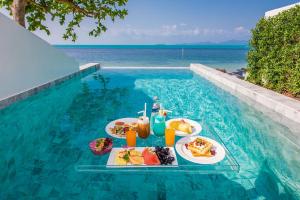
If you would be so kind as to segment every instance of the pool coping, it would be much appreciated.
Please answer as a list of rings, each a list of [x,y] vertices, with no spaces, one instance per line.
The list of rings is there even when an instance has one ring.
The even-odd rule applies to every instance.
[[[20,92],[12,95],[11,96],[0,99],[0,110],[18,101],[26,98],[35,94],[36,94],[42,90],[46,89],[53,86],[63,83],[65,81],[77,76],[83,76],[96,71],[100,69],[101,68],[99,63],[88,63],[83,65],[79,66],[79,70],[70,74],[53,80],[45,83],[26,90]]]
[[[129,66],[124,67],[120,67],[116,66],[117,67],[112,67],[106,66],[108,67],[101,67],[101,69],[121,69],[138,70],[148,70],[146,69],[151,70],[157,69],[166,70],[188,70],[191,68],[189,67],[171,67],[173,66],[167,67],[160,66],[156,67],[150,66],[147,67],[143,66],[127,67]]]
[[[191,64],[190,69],[197,74],[201,75],[203,77],[214,83],[218,86],[230,92],[234,95],[238,97],[243,96],[251,100],[252,100],[252,107],[253,103],[257,103],[275,112],[300,125],[300,102],[294,99],[275,92],[271,90],[264,88],[243,80],[237,78],[228,74],[219,71],[213,68],[211,68],[201,64]]]

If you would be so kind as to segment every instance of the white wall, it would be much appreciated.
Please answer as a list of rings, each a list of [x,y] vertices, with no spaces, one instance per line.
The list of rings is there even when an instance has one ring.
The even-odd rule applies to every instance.
[[[272,17],[278,14],[283,11],[287,10],[296,6],[296,5],[300,5],[300,1],[299,3],[297,3],[286,6],[272,10],[269,11],[265,13],[265,17]]]
[[[79,64],[72,58],[68,57],[60,51],[22,27],[18,25],[13,21],[0,13],[0,100],[35,87],[79,70]]]

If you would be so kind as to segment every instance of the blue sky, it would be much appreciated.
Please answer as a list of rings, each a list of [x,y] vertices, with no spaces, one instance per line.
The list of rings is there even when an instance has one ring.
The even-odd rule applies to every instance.
[[[127,7],[129,13],[125,20],[118,20],[113,24],[107,20],[108,31],[99,37],[95,38],[88,36],[88,31],[94,22],[86,19],[78,31],[79,38],[76,44],[173,44],[188,43],[211,42],[220,42],[230,40],[248,40],[250,36],[250,31],[255,25],[258,20],[263,16],[266,11],[294,3],[300,2],[296,0],[202,0],[129,0]],[[46,24],[50,27],[51,36],[48,36],[42,32],[38,31],[35,33],[52,44],[70,44],[73,42],[64,41],[61,37],[64,30],[58,23],[47,20]]]

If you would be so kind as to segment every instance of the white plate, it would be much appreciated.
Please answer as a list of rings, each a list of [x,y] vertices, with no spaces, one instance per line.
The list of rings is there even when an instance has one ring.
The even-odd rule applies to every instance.
[[[116,156],[118,151],[123,150],[125,149],[123,148],[114,148],[112,149],[108,159],[106,167],[109,168],[125,168],[148,167],[178,167],[178,163],[174,147],[167,147],[170,149],[170,153],[175,159],[171,165],[144,165],[146,164],[140,165],[134,165],[130,164],[126,165],[119,165],[115,164],[115,156]],[[134,147],[137,151],[138,151],[142,152],[146,147]],[[147,148],[152,148],[154,149],[156,147],[149,147]],[[127,149],[134,148],[133,147],[132,147],[131,147]]]
[[[225,156],[225,149],[219,143],[212,139],[205,137],[199,136],[195,136],[193,137],[186,137],[182,138],[178,141],[177,142],[175,146],[177,152],[180,156],[189,161],[200,164],[214,164],[219,162],[223,160]],[[187,149],[186,150],[185,144],[190,142],[197,138],[201,138],[206,140],[212,143],[214,148],[215,148],[216,153],[215,156],[209,157],[194,157],[191,152]]]
[[[168,127],[170,123],[170,122],[174,121],[183,120],[187,122],[192,126],[193,126],[192,131],[192,133],[190,134],[186,133],[181,131],[175,130],[175,134],[178,136],[184,136],[182,137],[189,136],[194,136],[199,134],[202,130],[202,126],[197,122],[196,121],[185,118],[174,118],[176,119],[171,119],[166,122],[166,127]]]
[[[117,138],[122,139],[126,139],[126,138],[125,134],[124,136],[120,136],[112,133],[110,129],[114,127],[115,123],[115,122],[120,121],[124,122],[125,123],[134,123],[134,122],[136,123],[138,119],[136,118],[123,118],[119,119],[112,121],[110,123],[109,122],[105,128],[106,133],[111,136]]]

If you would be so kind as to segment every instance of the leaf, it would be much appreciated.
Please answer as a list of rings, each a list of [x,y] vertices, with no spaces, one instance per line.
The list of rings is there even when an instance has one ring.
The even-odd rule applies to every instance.
[[[109,19],[114,22],[117,19],[123,19],[128,13],[126,9],[124,8],[129,0],[27,0],[27,4],[25,10],[26,14],[26,18],[28,25],[27,29],[31,31],[40,30],[45,31],[49,36],[50,32],[48,27],[44,24],[46,20],[46,15],[49,15],[51,20],[53,21],[57,20],[60,26],[65,26],[66,30],[62,37],[67,40],[69,39],[75,42],[77,39],[77,32],[79,31],[80,25],[84,20],[86,20],[97,23],[89,23],[92,25],[89,34],[91,36],[97,37],[107,30],[106,26],[103,24]],[[0,8],[4,8],[11,12],[11,7],[13,0],[0,0]]]
[[[129,162],[129,153],[127,152],[123,157],[124,160],[128,162]]]
[[[288,93],[296,96],[300,96],[300,70],[299,66],[300,60],[300,5],[283,12],[271,18],[261,18],[252,31],[252,36],[249,43],[250,47],[247,58],[248,62],[247,73],[247,80],[254,83],[282,93]]]

